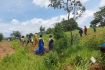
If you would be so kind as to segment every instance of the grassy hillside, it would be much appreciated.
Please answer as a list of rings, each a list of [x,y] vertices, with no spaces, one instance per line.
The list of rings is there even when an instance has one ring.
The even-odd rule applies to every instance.
[[[8,55],[3,58],[0,59],[0,70],[65,70],[63,69],[70,70],[89,70],[90,66],[94,65],[90,60],[90,59],[92,56],[96,59],[98,64],[100,64],[101,60],[101,54],[100,50],[99,50],[102,43],[105,43],[105,28],[97,28],[97,29],[96,33],[94,33],[92,28],[88,29],[88,34],[86,37],[83,33],[83,37],[80,37],[78,33],[78,30],[73,31],[74,39],[75,43],[71,46],[70,44],[66,49],[64,45],[64,49],[58,49],[63,51],[59,52],[61,53],[56,53],[59,51],[55,50],[52,52],[45,53],[43,56],[37,55],[32,52],[29,51],[29,49],[30,45],[22,47],[20,45],[18,40],[16,40],[12,42],[12,46],[11,46],[15,51],[15,53],[11,55]],[[43,35],[44,40],[45,44],[45,47],[49,46],[48,45],[48,41],[49,35]],[[65,34],[66,34],[68,38],[67,39],[71,38],[70,37],[70,32],[66,32]],[[58,47],[57,43],[56,45],[55,43],[54,47]],[[61,44],[63,42],[59,41],[57,41]],[[56,40],[54,43],[57,42]]]

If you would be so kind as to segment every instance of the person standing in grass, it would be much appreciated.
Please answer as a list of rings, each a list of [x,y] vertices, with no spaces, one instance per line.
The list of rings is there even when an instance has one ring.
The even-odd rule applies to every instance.
[[[42,38],[42,35],[40,35],[39,42],[39,53],[42,55],[43,54],[45,50],[44,46],[44,42]]]
[[[81,36],[82,38],[83,31],[81,27],[79,30],[80,37]]]
[[[84,34],[87,35],[87,28],[88,27],[84,26]]]
[[[23,35],[21,38],[22,46],[24,46],[24,41],[25,43],[24,37]]]
[[[51,34],[49,37],[49,50],[53,50],[53,43],[54,41]]]
[[[96,25],[94,23],[93,28],[94,32],[96,32]]]
[[[45,51],[44,44],[44,42],[42,38],[42,35],[40,35],[39,41],[38,46],[39,44],[39,48],[36,49],[35,52],[37,54],[43,55]]]
[[[35,41],[34,39],[35,45],[38,44],[38,37],[37,33],[35,33],[34,37]]]

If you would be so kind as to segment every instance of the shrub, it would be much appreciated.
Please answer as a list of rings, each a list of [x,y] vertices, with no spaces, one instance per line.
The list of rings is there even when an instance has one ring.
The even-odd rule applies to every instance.
[[[43,61],[45,65],[48,69],[49,70],[56,70],[56,68],[57,68],[59,64],[59,60],[58,56],[56,52],[50,51],[50,52],[45,54]]]
[[[82,62],[84,62],[82,57],[79,55],[76,56],[74,61],[75,65],[80,65],[84,63]]]
[[[53,30],[54,38],[58,40],[59,39],[63,37],[64,36],[64,32],[61,24],[60,23],[56,23],[54,27],[54,32]]]
[[[4,34],[0,33],[0,43],[3,39],[3,35]]]
[[[105,42],[104,38],[102,38],[101,34],[99,37],[93,36],[83,45],[91,49],[99,50],[101,44]]]
[[[105,65],[105,53],[101,53],[101,55],[99,59],[99,63],[103,68]]]
[[[63,50],[68,48],[69,46],[70,48],[70,39],[66,36],[65,36],[61,38],[60,39],[55,41],[54,45],[54,49],[59,53],[61,53]]]

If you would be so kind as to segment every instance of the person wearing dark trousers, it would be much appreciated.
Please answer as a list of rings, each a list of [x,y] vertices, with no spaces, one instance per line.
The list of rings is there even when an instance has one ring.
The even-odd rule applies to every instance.
[[[80,37],[81,36],[82,38],[83,31],[81,27],[79,30]]]
[[[54,41],[51,34],[49,37],[49,50],[53,50],[53,43]]]

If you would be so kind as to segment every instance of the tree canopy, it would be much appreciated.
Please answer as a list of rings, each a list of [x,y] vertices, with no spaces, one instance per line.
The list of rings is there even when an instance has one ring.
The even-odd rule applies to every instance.
[[[0,43],[3,39],[3,35],[4,34],[0,33]]]
[[[49,28],[46,30],[46,34],[50,34],[53,33],[54,28]]]
[[[67,31],[69,31],[70,30],[69,23],[73,24],[72,25],[72,30],[77,29],[78,29],[78,25],[76,21],[75,22],[74,18],[71,18],[68,20],[63,19],[61,22],[62,25],[64,30]]]
[[[86,10],[84,6],[82,6],[82,3],[80,1],[76,0],[48,0],[50,1],[50,5],[49,3],[48,7],[53,7],[55,9],[64,9],[66,12],[67,10],[68,18],[69,21],[70,17],[71,12],[74,16],[73,18],[76,19],[81,16],[84,11],[85,13],[85,9]],[[72,30],[72,24],[69,22],[68,21],[69,24],[71,36],[71,45],[73,43],[73,39]]]
[[[18,37],[22,34],[18,31],[13,31],[10,35],[16,37]]]
[[[90,24],[92,25],[96,24],[94,25],[100,24],[100,26],[105,26],[105,6],[103,7],[101,7],[100,10],[94,13],[94,18],[91,22]]]

